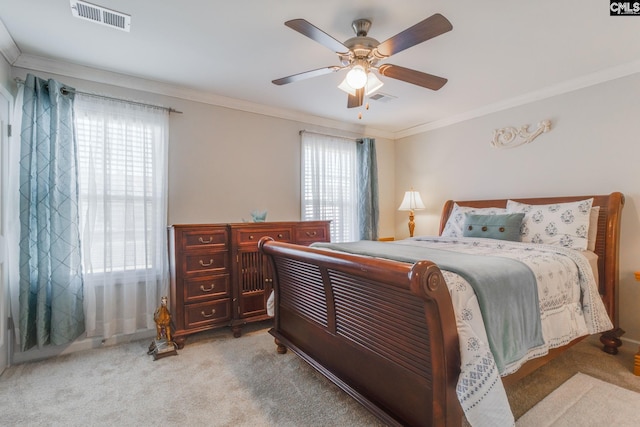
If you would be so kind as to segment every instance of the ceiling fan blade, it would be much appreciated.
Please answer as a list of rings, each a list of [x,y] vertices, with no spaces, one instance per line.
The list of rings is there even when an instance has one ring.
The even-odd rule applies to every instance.
[[[376,49],[376,57],[385,58],[418,44],[449,31],[453,28],[451,23],[441,14],[435,14],[430,17],[420,22],[379,44]]]
[[[434,90],[438,90],[447,83],[448,79],[410,69],[390,64],[385,64],[380,66],[378,70],[381,75],[403,81],[430,89]]]
[[[322,68],[308,71],[292,75],[274,80],[271,82],[277,85],[282,85],[298,81],[331,73],[337,71],[341,68],[337,66],[330,66],[328,67]]]
[[[328,48],[337,53],[345,53],[350,50],[340,42],[304,19],[295,19],[284,22],[286,26],[306,36]]]
[[[349,108],[353,108],[361,106],[363,104],[364,96],[364,88],[360,88],[362,89],[356,89],[356,94],[354,95],[349,94],[348,96],[348,100],[347,107]]]

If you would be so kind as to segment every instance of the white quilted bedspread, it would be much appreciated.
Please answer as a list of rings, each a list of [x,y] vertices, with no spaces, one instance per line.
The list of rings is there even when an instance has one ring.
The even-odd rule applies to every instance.
[[[555,246],[486,239],[430,237],[417,237],[395,242],[401,244],[424,246],[469,253],[508,257],[521,261],[533,270],[537,280],[544,344],[532,350],[521,359],[506,366],[503,372],[498,372],[487,340],[487,336],[476,296],[468,282],[458,275],[447,271],[442,271],[452,298],[459,336],[462,366],[457,388],[457,394],[468,421],[474,426],[514,426],[514,420],[500,376],[508,375],[516,371],[528,360],[547,354],[550,349],[564,345],[581,336],[603,332],[613,328],[599,294],[591,267],[586,257],[578,251]]]

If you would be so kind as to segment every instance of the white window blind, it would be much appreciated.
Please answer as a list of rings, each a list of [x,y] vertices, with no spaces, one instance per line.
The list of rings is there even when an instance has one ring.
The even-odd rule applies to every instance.
[[[154,156],[153,129],[140,123],[127,123],[122,120],[113,120],[93,115],[81,115],[76,122],[77,126],[80,197],[83,212],[87,213],[89,203],[95,203],[93,214],[85,219],[91,223],[91,227],[106,232],[96,234],[96,238],[88,249],[90,255],[86,260],[87,273],[121,270],[147,269],[154,267],[154,259],[148,249],[145,239],[153,224],[152,217],[155,199],[159,196],[154,192],[155,171],[153,165]]]
[[[307,132],[303,132],[301,138],[302,150],[301,174],[302,202],[301,211],[303,220],[331,220],[330,230],[332,242],[358,241],[357,187],[357,163],[356,142],[352,140]]]

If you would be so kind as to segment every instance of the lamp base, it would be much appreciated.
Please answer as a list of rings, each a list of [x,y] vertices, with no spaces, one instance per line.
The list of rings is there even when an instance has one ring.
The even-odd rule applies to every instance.
[[[414,212],[415,211],[411,210],[409,216],[409,221],[408,225],[410,236],[411,237],[413,237],[415,227],[414,216]]]

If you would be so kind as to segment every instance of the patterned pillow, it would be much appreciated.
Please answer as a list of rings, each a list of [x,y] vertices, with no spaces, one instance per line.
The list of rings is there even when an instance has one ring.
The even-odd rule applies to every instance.
[[[509,200],[507,204],[507,212],[512,213],[525,212],[521,228],[522,242],[529,242],[555,245],[580,250],[587,250],[590,213],[593,202],[593,198],[575,202],[541,205],[531,205]]]
[[[456,238],[463,237],[463,227],[466,219],[465,214],[495,215],[500,214],[506,214],[507,210],[503,208],[492,207],[488,208],[477,208],[461,206],[454,202],[454,206],[449,217],[441,235],[443,237],[454,237]]]

